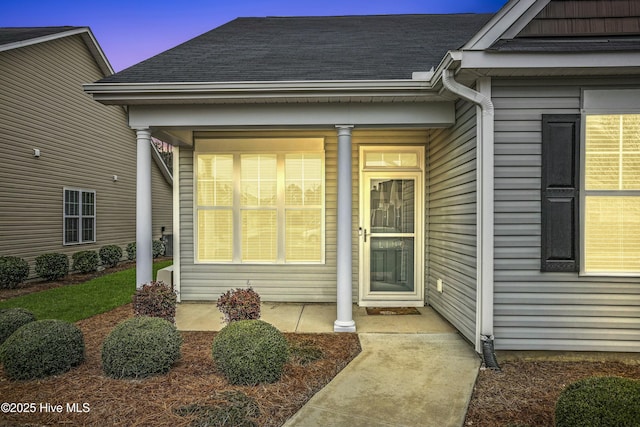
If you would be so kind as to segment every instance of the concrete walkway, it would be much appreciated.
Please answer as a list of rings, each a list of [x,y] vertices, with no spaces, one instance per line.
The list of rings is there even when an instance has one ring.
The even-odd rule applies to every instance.
[[[354,306],[354,318],[363,351],[327,385],[309,400],[303,408],[285,423],[285,427],[420,427],[462,427],[466,412],[480,364],[480,359],[469,343],[462,339],[454,328],[428,307],[419,307],[420,315],[368,316],[365,309]],[[332,332],[336,313],[335,304],[287,304],[263,303],[261,310],[262,318],[285,332]],[[176,316],[176,324],[180,330],[219,330],[224,325],[214,304],[179,304]]]

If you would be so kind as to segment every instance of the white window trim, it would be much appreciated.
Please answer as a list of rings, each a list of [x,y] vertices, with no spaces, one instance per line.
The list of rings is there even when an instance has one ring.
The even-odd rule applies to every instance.
[[[580,276],[603,277],[640,277],[640,271],[634,272],[587,271],[585,268],[586,260],[586,200],[587,196],[631,196],[633,197],[640,196],[640,190],[586,190],[586,120],[587,116],[596,115],[613,115],[640,114],[640,107],[636,109],[622,108],[624,109],[611,109],[598,106],[600,108],[583,108],[581,113],[580,158],[580,185],[579,204],[580,238],[579,242],[580,246]],[[600,96],[609,91],[589,91],[585,90],[583,94],[588,94],[592,92],[596,93]],[[609,97],[604,97],[608,104],[612,102]],[[617,91],[610,91],[614,96],[620,93]],[[590,101],[595,104],[597,101]]]
[[[193,208],[194,263],[212,265],[324,265],[326,261],[325,243],[326,239],[326,153],[324,147],[324,138],[261,138],[224,138],[220,139],[210,138],[196,139],[193,157]],[[285,255],[285,222],[287,206],[284,200],[284,156],[288,154],[304,154],[306,153],[318,153],[322,155],[321,180],[322,184],[320,252],[321,256],[320,261],[287,261]],[[240,155],[245,154],[259,154],[277,154],[277,204],[273,209],[277,211],[277,255],[275,261],[242,261],[241,226],[241,212],[252,207],[242,207],[240,201]],[[198,202],[197,198],[198,156],[204,154],[233,155],[233,205],[232,209],[233,223],[233,234],[232,261],[198,260]]]
[[[63,201],[62,205],[63,213],[63,217],[62,221],[63,225],[63,246],[69,246],[87,244],[96,242],[97,228],[97,202],[96,191],[92,190],[70,187],[63,187]],[[67,216],[66,211],[66,191],[74,191],[79,193],[79,214],[76,216]],[[78,242],[66,242],[66,221],[68,217],[78,218]],[[93,215],[87,216],[83,215],[82,208],[83,193],[89,193],[93,194]],[[93,218],[93,236],[92,240],[83,240],[82,224],[84,218]]]

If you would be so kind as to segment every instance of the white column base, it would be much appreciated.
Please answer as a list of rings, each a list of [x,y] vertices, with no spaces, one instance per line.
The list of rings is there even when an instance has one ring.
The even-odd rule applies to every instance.
[[[355,321],[351,320],[350,322],[344,322],[337,320],[334,323],[334,332],[356,332],[356,328]]]

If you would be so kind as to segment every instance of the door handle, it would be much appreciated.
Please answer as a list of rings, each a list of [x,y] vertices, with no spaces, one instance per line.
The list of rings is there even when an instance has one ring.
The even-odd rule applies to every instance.
[[[359,227],[360,234],[362,235],[364,239],[364,243],[366,243],[367,239],[367,230],[362,228],[363,227]]]

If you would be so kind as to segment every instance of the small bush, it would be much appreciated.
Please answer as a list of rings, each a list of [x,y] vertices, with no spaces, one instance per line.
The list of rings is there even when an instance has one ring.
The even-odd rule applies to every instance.
[[[180,349],[182,342],[182,337],[173,324],[163,319],[144,316],[140,316],[123,321],[108,335],[103,344],[102,353],[103,370],[107,376],[114,378],[143,378],[158,374],[167,373],[175,362],[180,356]]]
[[[0,259],[0,288],[12,289],[15,288],[27,278],[29,274],[29,264],[22,258],[11,256],[2,256]]]
[[[20,327],[36,320],[35,316],[31,311],[21,308],[9,308],[0,310],[0,345]]]
[[[66,372],[83,361],[85,351],[84,340],[81,330],[74,324],[60,320],[48,319],[27,323],[16,330],[0,347],[0,358],[4,364],[5,373],[13,380],[25,380],[42,378]]]
[[[98,267],[99,263],[99,259],[98,254],[94,251],[82,251],[72,254],[72,269],[79,272],[84,273],[88,273],[96,271]]]
[[[126,249],[127,255],[127,259],[130,261],[132,261],[136,259],[136,243],[134,242],[127,244]]]
[[[617,427],[638,426],[640,422],[640,381],[617,377],[592,377],[581,380],[569,385],[561,394],[556,404],[555,415],[557,427],[599,427],[608,426]]]
[[[147,316],[161,318],[175,324],[175,318],[177,298],[175,293],[167,285],[162,282],[155,281],[144,285],[141,289],[137,289],[133,297],[134,313],[137,316]]]
[[[289,357],[289,347],[285,336],[273,326],[261,320],[243,320],[232,322],[226,326],[215,336],[212,347],[213,358],[221,372],[225,375],[229,382],[236,385],[254,385],[260,383],[271,383],[279,380],[282,374],[284,366]]]
[[[99,251],[99,255],[103,265],[107,267],[115,267],[118,263],[122,257],[123,253],[122,248],[117,245],[106,245],[101,247]]]
[[[217,308],[224,314],[224,321],[228,324],[231,322],[241,320],[255,320],[260,318],[260,296],[251,288],[244,289],[236,288],[238,289],[228,291],[220,296],[217,301]]]
[[[153,258],[157,258],[164,255],[166,250],[165,243],[160,240],[156,240],[158,241],[153,241],[152,251],[153,253]]]
[[[35,268],[37,275],[46,280],[56,280],[65,277],[69,271],[69,260],[67,255],[59,253],[47,253],[39,256],[35,259]]]

